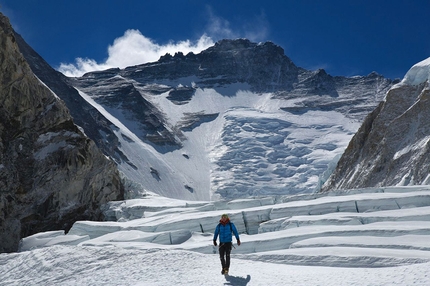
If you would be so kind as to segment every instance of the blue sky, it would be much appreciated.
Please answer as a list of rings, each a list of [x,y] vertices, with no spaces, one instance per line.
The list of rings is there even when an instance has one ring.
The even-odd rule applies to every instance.
[[[401,78],[413,64],[430,57],[430,0],[382,0],[364,1],[332,0],[273,0],[261,1],[223,0],[213,1],[191,0],[75,0],[71,1],[61,0],[0,0],[0,11],[9,17],[15,30],[54,68],[76,73],[115,66],[123,67],[148,61],[155,61],[163,54],[177,50],[198,52],[219,39],[245,37],[255,42],[270,41],[281,46],[296,65],[309,69],[325,68],[331,75],[365,75],[374,71],[391,78]]]

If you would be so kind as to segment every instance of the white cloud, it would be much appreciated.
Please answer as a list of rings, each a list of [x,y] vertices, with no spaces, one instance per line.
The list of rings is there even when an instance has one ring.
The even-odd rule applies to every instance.
[[[105,64],[99,64],[94,60],[86,58],[77,58],[75,64],[69,64],[61,63],[59,68],[57,69],[62,73],[67,76],[73,77],[82,76],[84,73],[92,71],[101,70],[107,69],[112,67]]]
[[[122,68],[139,64],[156,61],[163,55],[167,53],[174,54],[179,51],[185,54],[190,52],[197,53],[215,44],[210,37],[204,34],[195,42],[188,40],[177,42],[170,42],[165,45],[160,45],[143,35],[137,30],[130,29],[125,32],[124,35],[114,40],[114,43],[108,47],[108,57],[104,63],[97,63],[94,59],[82,58],[77,58],[75,64],[71,64],[61,63],[58,70],[67,76],[81,76],[87,72],[117,67]]]
[[[150,39],[144,36],[137,30],[127,30],[124,35],[114,41],[113,45],[109,46],[108,51],[109,56],[106,62],[108,66],[123,67],[130,66],[147,62],[157,61],[159,57],[168,53],[173,54],[180,51],[186,54],[189,52],[197,53],[205,49],[214,44],[211,38],[205,35],[201,36],[195,44],[188,40],[175,43],[171,42],[165,45],[159,45],[155,43]]]

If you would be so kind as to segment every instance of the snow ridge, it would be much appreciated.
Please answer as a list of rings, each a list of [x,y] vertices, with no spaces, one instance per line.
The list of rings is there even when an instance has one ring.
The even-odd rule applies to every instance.
[[[430,81],[430,57],[412,66],[405,76],[401,83],[401,84],[412,85],[418,85],[427,81]]]

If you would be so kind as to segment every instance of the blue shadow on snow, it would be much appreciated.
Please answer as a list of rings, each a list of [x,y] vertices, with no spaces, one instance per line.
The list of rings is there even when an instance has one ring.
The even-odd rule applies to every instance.
[[[246,286],[251,279],[251,276],[249,275],[248,274],[246,278],[235,276],[226,275],[225,278],[227,282],[223,285],[240,286]]]

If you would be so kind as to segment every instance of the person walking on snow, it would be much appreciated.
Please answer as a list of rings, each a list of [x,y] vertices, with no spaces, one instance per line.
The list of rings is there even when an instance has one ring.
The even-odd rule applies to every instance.
[[[234,224],[230,220],[227,214],[223,214],[220,220],[218,225],[216,226],[214,234],[213,241],[214,246],[217,246],[217,239],[219,234],[219,251],[222,268],[221,274],[228,274],[229,269],[230,265],[230,255],[232,247],[232,235],[233,233],[239,246],[241,244],[238,232]]]

